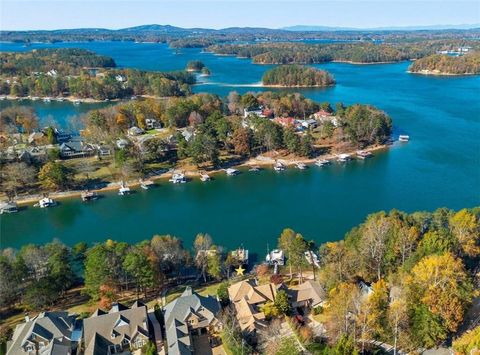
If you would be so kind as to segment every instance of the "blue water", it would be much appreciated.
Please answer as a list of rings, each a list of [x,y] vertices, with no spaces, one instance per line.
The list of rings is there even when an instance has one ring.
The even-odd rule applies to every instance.
[[[61,206],[47,211],[30,208],[15,215],[1,216],[1,247],[12,246],[18,247],[28,242],[43,242],[57,237],[70,244],[83,240],[91,242],[100,241],[108,237],[121,240],[136,241],[147,238],[156,233],[170,233],[182,237],[188,245],[198,231],[211,233],[218,243],[232,248],[242,242],[254,252],[263,253],[268,242],[272,246],[281,230],[288,226],[319,242],[339,239],[353,226],[361,222],[371,212],[395,208],[407,211],[433,210],[439,207],[458,208],[480,206],[480,77],[437,77],[406,74],[408,62],[395,64],[361,65],[330,63],[317,66],[332,72],[338,83],[334,88],[296,90],[317,101],[372,104],[386,111],[393,118],[395,135],[408,134],[412,140],[406,144],[396,144],[387,152],[378,154],[371,160],[323,169],[312,168],[305,172],[289,171],[281,175],[266,170],[257,175],[246,173],[234,178],[220,177],[208,184],[194,182],[181,186],[172,186],[164,182],[157,189],[122,198],[112,194],[90,205],[85,205],[76,200],[63,201]],[[0,44],[1,50],[21,50],[49,46],[70,46],[87,48],[113,57],[119,66],[153,70],[176,70],[184,68],[188,60],[197,59],[203,61],[213,74],[194,88],[195,92],[212,92],[223,96],[234,90],[241,92],[263,90],[258,84],[264,71],[272,66],[253,65],[250,60],[203,53],[197,49],[183,49],[177,55],[164,44],[96,43],[41,45],[24,48],[17,44]],[[52,113],[58,121],[68,122],[71,111],[89,108],[80,104],[79,109],[68,103],[50,103],[37,102],[33,105],[42,117]]]

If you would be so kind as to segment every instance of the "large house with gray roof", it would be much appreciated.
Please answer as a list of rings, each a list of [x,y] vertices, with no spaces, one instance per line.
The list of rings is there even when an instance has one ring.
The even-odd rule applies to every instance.
[[[220,306],[218,300],[211,296],[204,297],[196,293],[188,286],[180,297],[166,305],[164,312],[166,335],[168,346],[168,355],[189,355],[194,353],[193,337],[217,332],[221,330],[222,326],[221,322],[217,319],[217,315],[220,310]]]
[[[85,355],[106,355],[118,353],[124,353],[133,350],[142,348],[149,340],[150,336],[150,328],[147,313],[147,309],[145,305],[137,301],[130,308],[118,303],[114,304],[110,311],[106,312],[99,309],[91,316],[83,321],[83,327],[84,351]]]
[[[27,317],[24,323],[17,325],[11,340],[7,344],[7,355],[14,355],[37,354],[46,355],[68,355],[75,351],[80,340],[81,332],[76,333],[74,330],[76,317],[71,315],[69,316],[67,312],[61,311],[57,312],[44,312],[31,319]]]

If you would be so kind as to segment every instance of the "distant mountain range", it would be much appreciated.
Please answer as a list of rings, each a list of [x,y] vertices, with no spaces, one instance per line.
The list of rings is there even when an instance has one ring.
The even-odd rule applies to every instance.
[[[324,32],[353,31],[357,32],[370,31],[408,31],[431,30],[464,30],[480,28],[480,24],[442,25],[418,26],[394,27],[361,28],[303,25],[299,25],[284,27],[276,29],[257,27],[232,27],[219,29],[199,28],[183,28],[170,25],[149,24],[118,29],[96,28],[80,28],[68,29],[46,30],[4,30],[0,31],[4,33],[26,32],[31,33],[95,33],[99,34],[104,33],[126,33],[124,34],[133,33],[167,34],[208,33],[241,33],[245,34],[252,33],[276,33],[284,31],[295,32]]]
[[[298,25],[279,28],[282,30],[304,32],[329,31],[408,31],[431,30],[452,30],[456,29],[461,30],[480,28],[480,24],[463,24],[459,25],[439,25],[417,26],[402,26],[384,27],[364,28],[342,27],[318,26],[302,25]]]

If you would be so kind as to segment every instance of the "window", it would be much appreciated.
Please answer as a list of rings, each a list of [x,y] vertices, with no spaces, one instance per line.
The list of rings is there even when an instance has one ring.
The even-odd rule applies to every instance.
[[[45,343],[43,342],[39,342],[39,348],[42,349],[45,347]]]
[[[194,324],[195,323],[195,319],[190,319],[188,320],[189,324]]]
[[[35,349],[33,345],[32,344],[28,344],[26,347],[26,351],[29,352],[35,351]]]

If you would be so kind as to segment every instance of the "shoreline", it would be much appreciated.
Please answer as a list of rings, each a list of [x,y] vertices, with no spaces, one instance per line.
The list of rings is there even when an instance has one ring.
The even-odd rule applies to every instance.
[[[326,159],[331,160],[336,158],[340,153],[328,154],[312,158],[296,158],[296,159],[284,157],[270,157],[260,155],[249,159],[239,164],[231,166],[234,168],[247,168],[255,166],[264,167],[274,166],[275,162],[280,162],[289,167],[291,167],[297,163],[301,163],[309,165],[314,164],[317,159]],[[83,192],[88,190],[68,190],[49,193],[48,196],[53,199],[58,200],[73,198],[79,198]],[[36,203],[44,196],[42,193],[23,196],[15,201],[19,207],[27,206]],[[118,190],[120,183],[116,182],[108,182],[107,186],[99,189],[93,189],[88,191],[94,191],[98,193],[107,192]],[[148,177],[146,180],[150,180],[155,182],[168,179],[172,174],[171,170],[166,172]],[[377,152],[389,149],[389,144],[366,147],[363,151],[368,152]],[[186,177],[191,179],[200,177],[202,170],[198,170],[184,171]],[[139,180],[127,181],[126,185],[131,188],[137,188],[141,185]],[[211,177],[224,172],[225,168],[218,168],[207,172]],[[353,156],[357,150],[345,152]],[[175,171],[181,171],[180,167],[179,169],[172,169]]]
[[[333,87],[336,85],[335,83],[330,85],[298,85],[290,86],[286,85],[270,84],[263,84],[262,82],[261,87],[270,88],[324,88]]]
[[[429,70],[413,71],[407,70],[407,73],[411,74],[415,74],[429,76],[469,76],[480,75],[480,73],[454,73],[438,72],[434,70]]]
[[[129,100],[127,99],[122,99],[118,98],[114,99],[109,99],[108,101],[91,98],[81,98],[73,96],[60,97],[62,99],[58,101],[59,97],[44,96],[33,96],[37,99],[33,100],[32,96],[28,97],[21,97],[9,95],[4,95],[2,100],[17,101],[24,101],[26,100],[34,102],[39,101],[43,101],[47,98],[54,102],[62,102],[67,101],[73,103],[96,103],[115,102],[119,102],[123,100]]]

